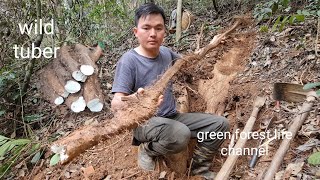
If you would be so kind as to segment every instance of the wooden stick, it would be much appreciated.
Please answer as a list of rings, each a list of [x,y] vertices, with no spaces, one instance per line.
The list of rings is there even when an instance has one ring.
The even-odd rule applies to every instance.
[[[258,112],[259,112],[261,107],[264,105],[266,98],[264,97],[259,97],[259,96],[255,99],[254,103],[254,107],[250,117],[245,126],[242,132],[248,135],[251,131],[256,120]],[[238,160],[238,155],[233,154],[231,153],[228,157],[227,159],[218,173],[215,179],[218,180],[224,180],[228,179],[229,175],[233,169],[234,163],[235,165],[237,158]],[[241,138],[241,135],[234,148],[234,149],[243,148],[246,142],[248,137],[246,138]]]
[[[267,171],[264,180],[268,180],[272,179],[279,168],[290,146],[291,140],[294,138],[298,131],[301,127],[304,121],[307,117],[313,105],[315,100],[315,96],[309,96],[308,98],[309,102],[304,102],[302,108],[299,112],[298,114],[293,121],[293,123],[290,127],[288,131],[289,134],[289,131],[292,135],[291,138],[287,138],[283,139],[281,144],[279,148],[273,158],[268,170]]]
[[[200,33],[197,38],[197,44],[196,42],[197,46],[195,51],[198,51],[200,49],[201,39],[203,34],[204,24],[204,22],[201,26],[200,31]]]
[[[178,0],[177,3],[177,19],[176,23],[177,21],[176,28],[176,41],[177,43],[180,39],[181,35],[181,28],[182,12],[182,0]]]

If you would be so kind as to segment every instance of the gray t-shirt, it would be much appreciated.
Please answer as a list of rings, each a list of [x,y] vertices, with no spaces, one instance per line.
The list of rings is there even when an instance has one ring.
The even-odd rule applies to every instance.
[[[133,49],[130,50],[123,55],[120,59],[117,64],[116,69],[114,80],[112,88],[112,93],[120,92],[123,93],[131,94],[137,91],[140,87],[144,88],[147,86],[151,85],[173,64],[173,60],[180,57],[179,55],[175,53],[167,47],[161,46],[159,55],[155,58],[148,58],[143,56],[139,54]],[[164,93],[164,100],[159,109],[156,115],[162,117],[167,117],[176,114],[176,103],[173,94],[172,83],[170,82]]]

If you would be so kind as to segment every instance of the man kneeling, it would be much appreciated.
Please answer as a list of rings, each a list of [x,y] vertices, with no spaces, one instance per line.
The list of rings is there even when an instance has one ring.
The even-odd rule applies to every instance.
[[[144,92],[143,88],[153,83],[173,64],[174,60],[180,57],[179,55],[168,48],[161,45],[165,35],[165,17],[163,9],[152,3],[142,5],[135,11],[135,24],[134,33],[139,42],[139,46],[123,54],[117,64],[112,91],[114,95],[111,105],[114,112],[123,107],[127,104],[121,100],[121,96],[134,96]],[[154,158],[157,156],[178,153],[187,147],[190,138],[196,138],[198,132],[225,132],[229,130],[229,126],[228,122],[224,117],[202,113],[178,113],[176,109],[176,104],[173,93],[172,86],[170,82],[163,95],[159,97],[159,108],[157,114],[145,123],[134,130],[133,145],[139,145],[138,162],[139,167],[145,170],[154,170],[155,166]],[[209,169],[213,161],[213,156],[223,142],[223,139],[211,139],[207,138],[197,144],[193,154],[192,175],[199,175],[207,179],[213,179],[215,175]]]

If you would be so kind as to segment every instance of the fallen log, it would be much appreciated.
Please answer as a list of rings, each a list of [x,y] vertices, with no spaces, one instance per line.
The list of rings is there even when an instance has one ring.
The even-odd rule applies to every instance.
[[[83,96],[82,91],[79,92],[75,94],[71,94],[65,101],[65,104],[74,112],[76,113],[84,111],[86,106],[86,103]]]
[[[61,55],[59,59],[64,68],[66,68],[71,74],[73,78],[77,81],[84,82],[86,78],[86,74],[85,76],[80,70],[81,63],[79,61],[72,57],[73,56],[69,53],[72,51],[71,47],[67,46],[64,46],[60,48],[59,51]]]
[[[39,77],[41,82],[39,84],[38,82],[38,89],[43,89],[41,91],[41,92],[46,100],[51,103],[56,105],[60,105],[64,102],[64,98],[55,92],[54,91],[50,85],[49,86],[48,81],[43,79],[43,77]],[[40,85],[42,87],[40,88],[39,87]],[[52,93],[47,93],[47,92],[51,92]]]
[[[266,100],[266,98],[260,97],[258,96],[255,100],[253,110],[250,117],[247,122],[242,132],[248,135],[251,131],[256,120],[258,113],[260,110],[260,109],[264,104]],[[217,180],[225,180],[229,178],[229,175],[233,169],[233,167],[235,164],[239,156],[234,153],[232,153],[230,154],[215,178]],[[245,145],[246,142],[249,137],[245,137],[247,138],[239,138],[235,146],[234,145],[234,149],[242,149]]]
[[[217,46],[218,46],[222,39],[238,27],[242,21],[242,19],[238,19],[232,27],[231,29],[222,34],[217,37],[214,37],[214,41],[211,42],[197,54],[186,56],[176,61],[176,63],[166,71],[156,83],[152,86],[145,88],[145,92],[140,96],[138,102],[133,102],[127,101],[128,104],[127,109],[122,109],[115,112],[113,118],[104,120],[104,122],[98,125],[91,125],[82,127],[76,130],[67,136],[60,139],[53,143],[51,147],[52,152],[60,154],[60,162],[63,164],[68,162],[89,148],[99,143],[99,141],[107,139],[126,130],[135,128],[141,123],[145,122],[154,115],[157,109],[157,104],[159,96],[163,93],[168,83],[171,79],[180,69],[186,62],[195,62],[204,57],[208,51]]]
[[[102,110],[103,106],[104,99],[100,84],[98,80],[98,75],[95,73],[89,77],[84,85],[83,90],[84,90],[83,92],[84,98],[87,104],[87,106],[91,112],[99,112]]]
[[[286,154],[290,146],[290,144],[292,140],[295,136],[300,128],[307,117],[314,103],[315,99],[317,96],[315,92],[313,92],[313,95],[309,95],[307,98],[307,102],[304,102],[302,107],[298,114],[294,119],[292,125],[291,125],[288,130],[288,134],[290,131],[291,135],[291,138],[284,138],[281,143],[279,147],[279,148],[274,156],[270,165],[265,175],[264,180],[268,180],[273,179],[273,178],[280,166],[283,161],[284,157]]]
[[[67,81],[64,87],[66,91],[72,94],[72,93],[76,93],[80,91],[81,87],[81,85],[77,82],[73,80],[68,80],[70,81]]]
[[[92,61],[95,63],[97,62],[102,54],[103,50],[100,46],[101,45],[97,45],[95,48],[91,49],[88,50],[88,53]]]
[[[70,72],[69,73],[65,67],[64,69],[64,67],[59,60],[54,59],[52,63],[52,68],[55,73],[58,80],[59,80],[60,84],[65,85],[67,81],[72,80],[73,80],[73,79]],[[61,58],[59,51],[58,53],[57,59]]]
[[[79,44],[74,47],[65,46],[60,48],[62,49],[58,51],[58,56],[51,62],[38,72],[40,80],[38,84],[38,89],[42,92],[44,99],[48,100],[51,103],[57,105],[64,103],[74,112],[79,112],[83,111],[86,106],[84,95],[88,97],[86,98],[94,102],[90,102],[89,109],[94,112],[102,110],[103,104],[102,102],[104,101],[100,83],[98,81],[98,66],[94,63],[98,60],[102,53],[102,50],[100,46],[93,48],[88,48]],[[81,64],[86,65],[93,67],[95,73],[89,82],[89,84],[83,83],[86,88],[86,94],[92,94],[90,95],[85,95],[81,84],[73,79],[84,82],[88,77],[81,72],[79,68]],[[99,97],[98,102],[96,97]],[[71,70],[76,70],[72,72]],[[69,98],[69,94],[71,94]]]
[[[64,88],[64,86],[60,83],[55,74],[52,68],[52,66],[48,65],[46,67],[42,69],[42,72],[39,77],[40,79],[39,84],[40,88],[42,85],[42,93],[45,98],[46,99],[50,102],[56,104],[54,105],[59,105],[63,103],[64,102],[64,98],[66,98],[69,94]]]
[[[75,49],[78,55],[79,60],[81,63],[80,68],[80,72],[87,76],[89,76],[93,74],[98,72],[98,68],[94,61],[92,60],[91,59],[89,53],[90,53],[90,49],[88,52],[88,48],[81,44],[76,44],[75,47]]]

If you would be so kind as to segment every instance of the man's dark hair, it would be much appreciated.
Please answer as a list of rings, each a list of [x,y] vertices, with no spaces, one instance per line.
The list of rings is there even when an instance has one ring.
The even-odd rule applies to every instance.
[[[148,3],[141,5],[135,12],[135,26],[139,25],[138,24],[138,22],[141,17],[145,17],[150,14],[160,14],[163,18],[165,24],[166,21],[165,14],[163,9],[155,4],[153,3]]]

